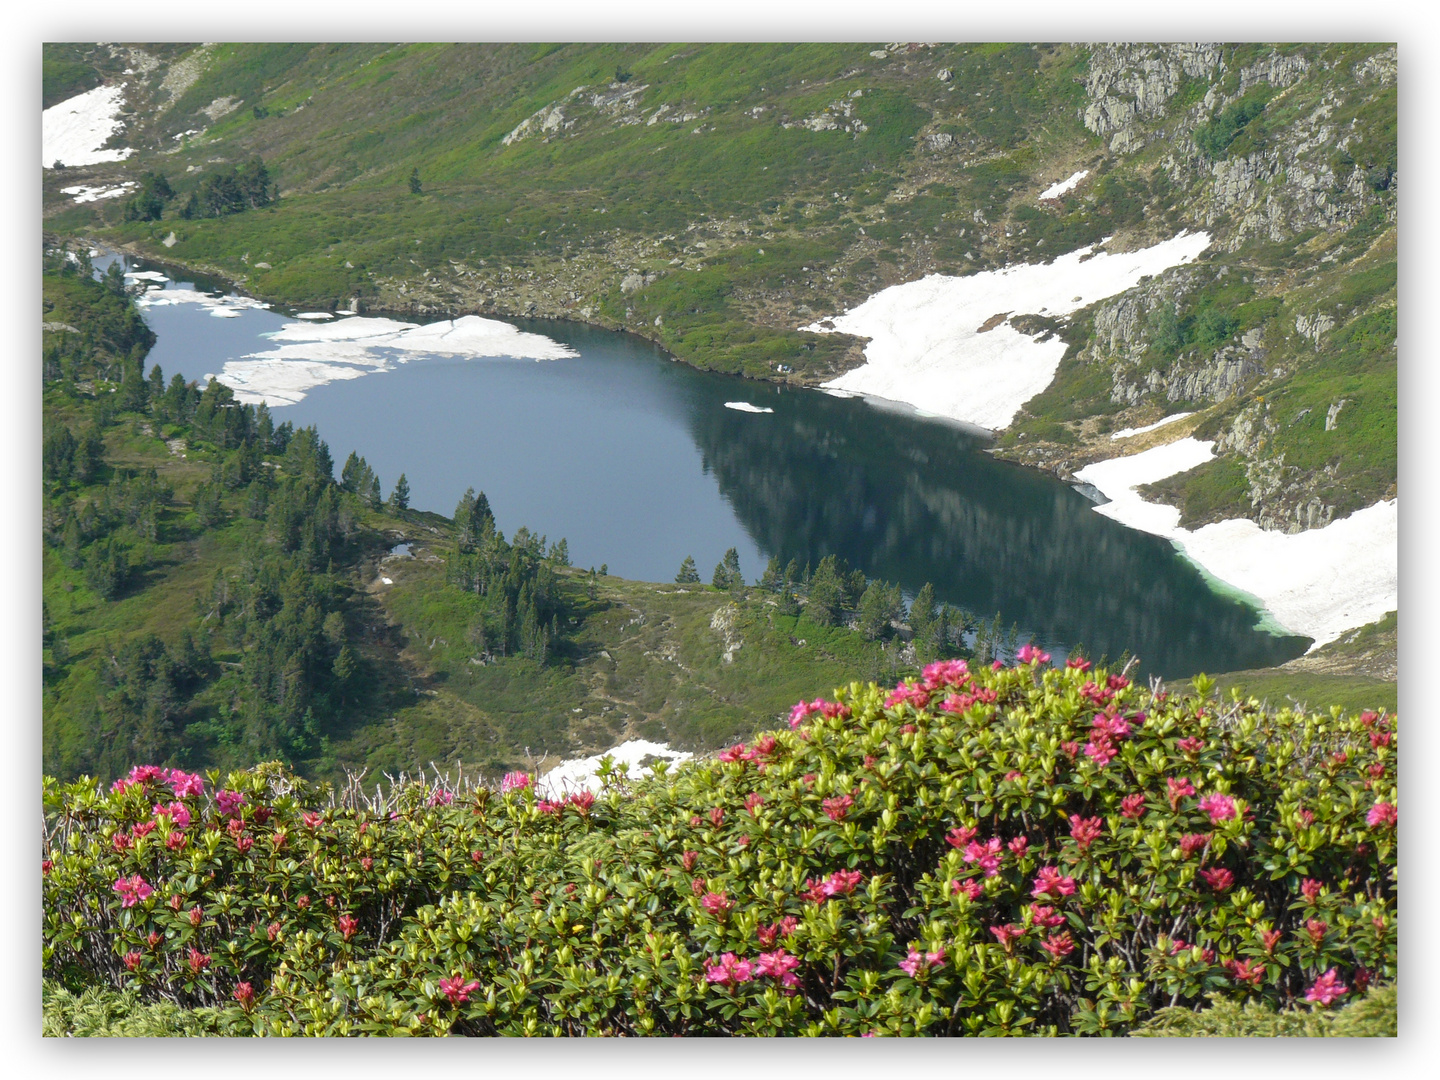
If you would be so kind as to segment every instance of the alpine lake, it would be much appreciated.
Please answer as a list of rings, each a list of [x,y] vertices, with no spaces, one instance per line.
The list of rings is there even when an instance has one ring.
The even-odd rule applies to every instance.
[[[728,547],[737,548],[746,580],[757,579],[771,556],[805,566],[834,553],[869,576],[899,583],[909,598],[930,581],[938,598],[1011,628],[1060,660],[1078,645],[1093,658],[1135,654],[1138,674],[1173,678],[1280,664],[1303,653],[1310,639],[1274,632],[1252,602],[1209,580],[1166,540],[1127,528],[1094,512],[1091,497],[1047,474],[995,460],[982,433],[882,403],[697,371],[641,338],[564,321],[507,319],[514,327],[566,344],[579,356],[555,360],[410,356],[390,369],[315,386],[297,404],[270,406],[276,424],[316,425],[338,466],[353,449],[378,473],[386,496],[403,471],[414,508],[450,515],[467,487],[486,492],[500,529],[510,536],[521,525],[554,541],[566,537],[573,564],[637,580],[671,582],[685,556],[693,556],[705,581]],[[244,308],[218,319],[201,303],[148,306],[144,316],[159,339],[145,363],[196,381],[220,372],[226,363],[274,347],[266,335],[295,320],[279,309]],[[169,267],[126,261],[129,268],[164,272],[164,288],[224,293],[223,286]]]

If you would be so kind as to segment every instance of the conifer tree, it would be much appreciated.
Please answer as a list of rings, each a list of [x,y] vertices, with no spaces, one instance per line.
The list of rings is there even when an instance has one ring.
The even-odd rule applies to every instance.
[[[406,475],[402,472],[390,497],[389,505],[392,512],[399,513],[407,510],[409,506],[410,493]]]
[[[772,556],[758,584],[761,589],[770,592],[777,592],[783,584],[783,574],[777,557]]]
[[[687,555],[684,559],[675,579],[676,584],[698,584],[701,580],[694,560],[692,556]]]

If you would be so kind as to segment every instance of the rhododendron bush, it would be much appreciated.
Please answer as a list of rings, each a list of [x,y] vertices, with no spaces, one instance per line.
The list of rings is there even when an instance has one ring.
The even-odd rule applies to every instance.
[[[642,782],[607,772],[600,795],[540,796],[528,775],[507,776],[499,789],[402,784],[368,798],[328,795],[274,766],[209,778],[143,766],[110,788],[45,781],[44,973],[74,990],[99,984],[186,1006],[221,1006],[261,1034],[1123,1034],[1165,1007],[1207,1005],[1211,997],[1268,1007],[1337,1008],[1396,977],[1397,721],[1388,715],[1263,713],[1257,704],[1158,694],[1080,661],[1056,670],[1031,651],[1016,667],[972,671],[952,660],[890,691],[859,684],[794,709],[789,727]]]

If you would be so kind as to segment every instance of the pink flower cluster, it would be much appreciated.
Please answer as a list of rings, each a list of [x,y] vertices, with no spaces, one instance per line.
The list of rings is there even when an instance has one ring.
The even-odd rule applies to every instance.
[[[1032,663],[1045,664],[1051,660],[1050,654],[1041,651],[1028,642],[1017,651],[1017,661],[1022,664],[1028,664]]]
[[[1208,814],[1212,822],[1217,824],[1222,821],[1232,819],[1237,816],[1236,804],[1230,796],[1218,793],[1212,793],[1198,800],[1198,808]]]
[[[163,816],[168,817],[174,825],[183,830],[190,826],[192,818],[189,808],[182,802],[175,801],[168,804],[156,804],[153,808],[154,815],[157,819]]]
[[[914,979],[922,978],[932,968],[944,962],[947,954],[943,947],[936,951],[922,953],[911,945],[906,959],[899,962],[898,967]]]
[[[1104,768],[1118,753],[1115,743],[1131,735],[1131,728],[1128,720],[1118,715],[1111,709],[1092,718],[1092,734],[1091,741],[1086,743],[1084,749],[1085,754],[1093,759],[1099,767]]]
[[[1073,877],[1063,875],[1057,867],[1048,866],[1040,868],[1034,881],[1032,896],[1037,897],[1050,896],[1061,897],[1074,894],[1076,887]]]
[[[701,897],[701,904],[707,912],[719,918],[723,918],[734,908],[734,903],[724,891],[717,892],[707,891]]]
[[[806,900],[819,903],[831,898],[852,894],[863,878],[863,873],[858,870],[840,870],[831,874],[827,879],[813,878],[806,881],[807,890],[800,895]]]
[[[122,901],[122,907],[127,908],[133,907],[150,896],[154,890],[139,874],[128,877],[122,877],[117,879],[112,886],[113,890],[120,894]]]
[[[1195,794],[1195,789],[1191,781],[1187,778],[1167,778],[1168,799],[1172,810],[1178,809],[1179,799]]]
[[[1070,829],[1071,835],[1082,851],[1087,851],[1091,843],[1103,834],[1103,819],[1096,817],[1087,818],[1076,815],[1072,815],[1070,819]]]
[[[1230,870],[1223,868],[1216,868],[1208,870],[1200,870],[1199,875],[1214,892],[1225,892],[1234,885],[1234,876]]]
[[[835,821],[843,821],[854,804],[854,800],[849,793],[843,795],[823,800],[822,807],[826,816]]]
[[[1228,959],[1221,963],[1231,974],[1236,982],[1247,983],[1253,986],[1258,986],[1266,973],[1265,965],[1259,961]]]
[[[470,993],[474,992],[479,986],[479,982],[475,980],[465,981],[463,973],[458,973],[450,978],[441,978],[438,983],[440,991],[446,996],[452,1006],[457,1006],[466,1001]]]
[[[1041,947],[1051,954],[1055,961],[1060,961],[1073,952],[1076,946],[1068,930],[1050,935],[1041,942]]]
[[[809,716],[818,714],[826,718],[847,719],[851,713],[849,707],[839,703],[817,698],[809,703],[802,701],[791,708],[789,723],[792,729],[798,728]]]
[[[705,977],[706,983],[717,984],[728,989],[753,980],[757,977],[774,979],[790,993],[800,986],[800,980],[794,973],[800,964],[800,959],[789,954],[782,948],[769,952],[762,952],[755,963],[729,952],[722,954],[717,960],[706,963]]]
[[[1348,989],[1339,979],[1335,968],[1332,968],[1318,978],[1305,995],[1307,1001],[1317,1003],[1323,1006],[1328,1006],[1341,997],[1348,993]]]
[[[1003,861],[1002,841],[998,836],[983,843],[972,841],[964,849],[963,858],[966,863],[972,863],[988,877],[996,876]]]
[[[757,927],[757,939],[761,949],[768,949],[773,947],[777,939],[787,937],[793,934],[799,926],[799,920],[794,916],[784,916],[779,922]]]
[[[501,793],[523,790],[530,787],[532,783],[532,778],[528,773],[521,771],[514,771],[506,773],[501,782]]]
[[[1124,797],[1121,802],[1121,815],[1129,819],[1137,819],[1143,817],[1145,813],[1145,796],[1140,793],[1133,793]]]
[[[243,793],[226,790],[220,790],[215,797],[217,806],[222,814],[232,819],[238,817],[242,807],[247,803],[247,798]]]
[[[931,697],[931,691],[925,688],[922,684],[910,682],[900,682],[885,700],[885,708],[892,708],[903,705],[908,705],[917,711],[925,708],[929,705]]]
[[[967,662],[961,658],[955,660],[937,661],[926,666],[922,673],[922,685],[925,689],[933,692],[943,687],[964,688],[970,681]]]
[[[1388,802],[1381,801],[1375,803],[1367,814],[1367,823],[1372,827],[1378,827],[1382,826],[1394,828],[1398,823],[1398,810],[1396,806]]]

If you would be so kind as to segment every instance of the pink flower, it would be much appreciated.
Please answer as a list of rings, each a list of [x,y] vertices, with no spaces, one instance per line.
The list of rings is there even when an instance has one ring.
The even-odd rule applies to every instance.
[[[732,953],[727,952],[721,955],[716,962],[706,963],[705,978],[707,982],[718,984],[726,988],[753,980],[755,969],[751,962],[738,958]]]
[[[184,803],[177,801],[167,804],[156,804],[153,808],[154,817],[158,818],[163,815],[168,816],[179,829],[188,828],[191,823],[191,813]]]
[[[1183,858],[1188,859],[1206,847],[1210,839],[1207,834],[1185,834],[1181,839],[1179,847]]]
[[[277,939],[282,929],[282,925],[278,920],[267,925],[267,940],[273,942]]]
[[[133,839],[137,840],[147,835],[156,828],[156,822],[151,820],[138,823],[132,827],[131,834]]]
[[[1120,739],[1128,737],[1131,733],[1130,723],[1126,719],[1107,712],[1096,716],[1092,720],[1092,728],[1097,734]]]
[[[1064,924],[1066,920],[1064,916],[1055,911],[1053,907],[1032,902],[1030,906],[1031,921],[1033,925],[1053,928]]]
[[[996,659],[991,663],[992,670],[997,671],[1002,670],[1004,666],[1003,661]]]
[[[166,770],[156,766],[147,765],[133,767],[129,774],[129,778],[132,782],[144,785],[166,778]]]
[[[231,818],[237,817],[248,798],[242,793],[226,790],[220,790],[215,796],[218,809],[224,815]]]
[[[683,853],[681,861],[684,869],[687,873],[692,871],[698,859],[699,855],[698,851],[688,850]]]
[[[137,902],[143,901],[151,895],[153,889],[140,875],[134,875],[130,877],[122,877],[117,879],[112,886],[113,890],[119,893],[122,899],[122,907],[127,908],[135,906]]]
[[[1308,827],[1313,825],[1315,819],[1313,813],[1306,808],[1300,807],[1296,812],[1297,818],[1303,826]]]
[[[192,973],[198,976],[200,972],[209,966],[213,957],[209,954],[200,953],[193,945],[189,947],[187,960]]]
[[[1010,851],[1018,858],[1024,856],[1028,849],[1029,841],[1028,837],[1022,835],[1011,840],[1007,846]]]
[[[1091,843],[1102,835],[1103,829],[1103,821],[1100,817],[1086,818],[1072,815],[1070,819],[1070,831],[1072,837],[1083,851],[1087,850]]]
[[[1040,946],[1050,953],[1056,961],[1062,960],[1074,950],[1075,945],[1068,930],[1049,935]]]
[[[908,705],[917,710],[923,709],[930,703],[931,693],[923,686],[917,683],[903,682],[896,686],[895,690],[888,696],[885,702],[885,708],[891,708],[903,705]]]
[[[972,827],[956,826],[946,836],[946,841],[951,847],[959,848],[969,843],[976,836],[977,829]]]
[[[1181,798],[1196,794],[1193,784],[1188,778],[1167,778],[1168,797],[1172,809],[1176,809]]]
[[[997,837],[991,839],[982,845],[978,842],[972,842],[966,847],[963,858],[966,863],[974,863],[983,870],[986,877],[996,876],[1004,857],[1002,853],[1002,841]]]
[[[810,707],[807,702],[801,701],[792,707],[789,717],[789,721],[791,729],[798,728],[810,714]]]
[[[538,799],[535,804],[536,809],[540,814],[545,815],[558,816],[563,808],[562,802],[543,799]]]
[[[528,773],[521,771],[510,771],[501,780],[501,794],[513,791],[520,791],[530,787],[533,780]]]
[[[1398,810],[1396,806],[1388,802],[1376,802],[1367,814],[1367,823],[1372,827],[1385,826],[1394,828],[1398,822]]]
[[[338,926],[342,933],[344,940],[349,941],[354,935],[358,928],[358,921],[348,913],[344,913],[339,916],[338,921]]]
[[[1052,896],[1058,897],[1072,895],[1077,889],[1073,878],[1062,874],[1058,868],[1046,866],[1040,869],[1037,874],[1032,891],[1033,897]]]
[[[1201,798],[1198,802],[1198,808],[1209,815],[1214,824],[1237,817],[1235,801],[1229,796],[1218,793],[1212,793]]]
[[[253,845],[254,841],[251,836],[241,835],[236,840],[236,844],[237,848],[241,854],[247,853]]]
[[[439,983],[439,988],[449,1001],[452,1006],[457,1006],[466,1001],[470,993],[479,988],[478,980],[465,981],[463,973],[458,973],[450,978],[440,978]]]
[[[1228,869],[1222,868],[1207,870],[1200,870],[1199,875],[1214,892],[1225,892],[1234,885],[1234,875]]]
[[[1145,795],[1138,793],[1134,793],[1124,797],[1121,802],[1121,815],[1130,819],[1139,819],[1145,815]]]
[[[305,812],[302,816],[302,821],[307,828],[314,829],[319,827],[323,821],[323,817],[320,813],[312,812]]]
[[[1338,979],[1335,967],[1319,977],[1305,995],[1307,1001],[1314,1002],[1324,1006],[1328,1006],[1341,997],[1348,993],[1348,988]]]
[[[942,711],[953,714],[958,715],[963,713],[975,704],[976,699],[973,695],[966,693],[948,695],[939,707]]]
[[[723,918],[735,905],[723,891],[719,892],[710,891],[704,894],[701,899],[701,903],[705,910],[718,918]]]
[[[1204,749],[1206,743],[1201,739],[1197,737],[1188,737],[1177,742],[1177,747],[1183,752],[1187,754],[1197,754]]]
[[[120,794],[132,787],[140,786],[133,781],[127,778],[118,778],[112,785],[110,789],[112,793]]]
[[[1311,904],[1315,903],[1322,891],[1323,887],[1322,883],[1318,880],[1306,878],[1302,881],[1301,888],[1302,894],[1307,902]]]
[[[770,952],[762,952],[759,956],[754,972],[760,976],[781,980],[782,985],[788,987],[797,986],[800,980],[792,974],[800,965],[799,958],[788,954],[783,948]]]
[[[1265,967],[1263,963],[1256,961],[1230,959],[1224,962],[1222,966],[1229,970],[1235,981],[1258,986],[1265,974]]]
[[[1017,651],[1017,661],[1022,664],[1036,663],[1041,664],[1048,663],[1051,659],[1050,654],[1042,652],[1028,642]]]
[[[123,832],[116,832],[112,837],[112,846],[117,853],[122,853],[132,847],[132,841],[129,835]]]
[[[712,826],[719,828],[723,823],[725,816],[725,812],[723,807],[715,806],[707,813]]]
[[[778,745],[778,740],[772,735],[767,734],[756,740],[751,753],[752,759],[767,757],[775,751]]]
[[[169,771],[165,778],[171,787],[174,795],[178,798],[195,797],[203,795],[204,791],[204,780],[200,774],[188,774],[178,768]]]
[[[170,831],[166,838],[166,845],[167,849],[173,852],[183,850],[188,844],[189,839],[188,835],[180,831]]]
[[[453,793],[445,789],[437,788],[432,793],[428,801],[428,805],[432,807],[443,805],[452,805],[454,796]]]
[[[704,895],[708,890],[704,881],[701,877],[692,878],[691,885],[693,894],[698,897]]]
[[[946,957],[946,951],[943,947],[937,951],[922,953],[913,946],[908,949],[907,958],[898,964],[899,968],[905,972],[913,978],[920,978],[933,967],[943,962]]]
[[[1083,674],[1091,670],[1093,664],[1089,661],[1082,658],[1072,658],[1067,660],[1066,667],[1068,669],[1076,670]]]
[[[748,760],[745,744],[738,743],[733,746],[723,751],[717,755],[717,759],[722,762],[730,763]]]
[[[139,951],[131,950],[124,955],[123,962],[126,968],[132,972],[138,971],[141,965],[142,959],[142,955]]]
[[[990,932],[994,935],[1007,952],[1011,951],[1013,941],[1024,935],[1024,928],[1015,924],[1007,924],[1003,926],[993,926],[989,927]]]
[[[863,873],[858,870],[840,870],[831,874],[823,886],[826,896],[831,897],[845,895],[849,895],[863,879]]]
[[[241,1005],[242,1009],[248,1013],[253,1008],[255,995],[252,985],[248,982],[239,982],[232,993],[232,997]]]
[[[838,822],[844,820],[848,812],[854,806],[854,800],[848,793],[834,798],[823,800],[822,805],[824,812],[830,819]]]
[[[1312,918],[1306,921],[1304,925],[1312,943],[1317,946],[1323,941],[1325,935],[1328,930],[1328,924],[1323,920]]]
[[[977,879],[963,880],[955,879],[950,882],[951,893],[964,895],[973,900],[978,900],[983,893],[983,886]]]
[[[1081,748],[1077,740],[1067,740],[1060,744],[1061,748],[1069,757],[1073,758],[1079,753]]]
[[[1104,768],[1115,757],[1118,752],[1105,735],[1101,734],[1096,736],[1091,742],[1087,742],[1084,747],[1084,754],[1095,760],[1097,766]]]
[[[934,691],[946,686],[959,688],[965,685],[969,680],[968,665],[964,659],[933,662],[923,669],[923,685],[926,690]]]
[[[1278,930],[1267,930],[1259,932],[1267,953],[1273,953],[1274,947],[1280,940],[1282,936],[1282,932]]]
[[[998,700],[998,694],[994,689],[987,687],[980,687],[975,692],[975,697],[976,701],[987,704],[995,704]]]
[[[832,718],[847,719],[850,715],[850,708],[837,702],[829,702],[822,699],[817,699],[808,703],[802,701],[793,706],[790,715],[790,728],[798,728],[810,715],[818,714],[826,718]]]

